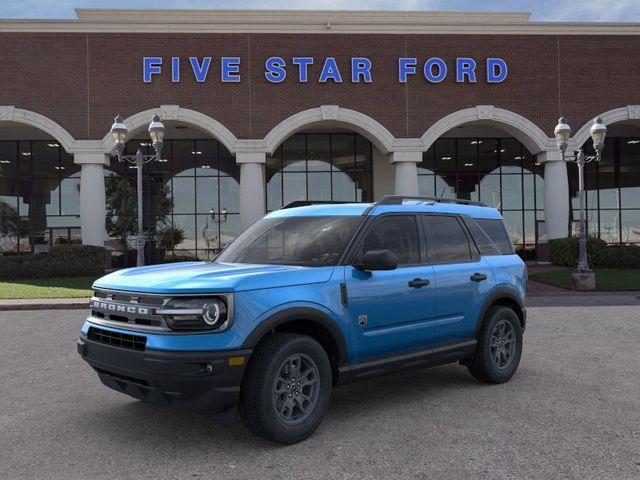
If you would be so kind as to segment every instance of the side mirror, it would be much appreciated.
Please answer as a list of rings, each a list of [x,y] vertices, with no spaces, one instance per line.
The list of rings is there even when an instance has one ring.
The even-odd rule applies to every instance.
[[[398,264],[398,258],[392,251],[385,249],[381,249],[379,250],[370,250],[364,253],[364,255],[355,262],[353,266],[359,270],[393,270],[397,268]]]

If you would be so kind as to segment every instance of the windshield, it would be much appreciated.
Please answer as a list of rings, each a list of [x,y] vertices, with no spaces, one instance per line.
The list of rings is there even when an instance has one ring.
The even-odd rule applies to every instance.
[[[306,216],[302,217],[287,217],[265,218],[257,222],[245,231],[220,254],[215,261],[221,263],[277,264],[307,266],[331,266],[336,265],[363,217],[359,216]]]

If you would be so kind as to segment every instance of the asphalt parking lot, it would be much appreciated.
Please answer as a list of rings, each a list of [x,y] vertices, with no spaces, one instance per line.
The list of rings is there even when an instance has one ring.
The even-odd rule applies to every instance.
[[[477,383],[462,367],[451,365],[335,388],[328,417],[313,437],[298,445],[284,447],[264,442],[248,433],[240,422],[222,428],[209,417],[185,414],[150,406],[107,389],[76,353],[75,341],[84,311],[30,312],[0,312],[0,478],[121,479],[125,478],[324,479],[563,478],[640,479],[640,306],[608,307],[531,307],[522,367],[510,383],[494,387]]]

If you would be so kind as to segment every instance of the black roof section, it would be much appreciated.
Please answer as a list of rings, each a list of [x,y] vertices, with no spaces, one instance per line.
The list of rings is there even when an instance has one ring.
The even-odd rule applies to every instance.
[[[487,207],[487,205],[481,202],[462,199],[455,199],[436,197],[406,196],[402,195],[385,195],[376,202],[377,205],[402,205],[405,200],[411,200],[420,201],[426,203],[443,203],[460,204],[476,206]]]

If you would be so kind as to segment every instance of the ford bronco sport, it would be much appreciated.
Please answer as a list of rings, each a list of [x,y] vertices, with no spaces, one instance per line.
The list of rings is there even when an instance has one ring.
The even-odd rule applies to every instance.
[[[517,369],[521,355],[526,317],[525,305],[526,268],[513,249],[499,212],[478,203],[413,197],[388,196],[373,204],[331,204],[286,208],[268,214],[237,237],[213,262],[193,262],[124,269],[96,280],[89,313],[76,346],[82,358],[90,364],[106,386],[147,402],[232,418],[237,404],[246,426],[257,435],[281,443],[296,443],[308,437],[319,425],[328,408],[332,386],[395,371],[458,362],[467,367],[472,376],[486,383],[505,383]]]

